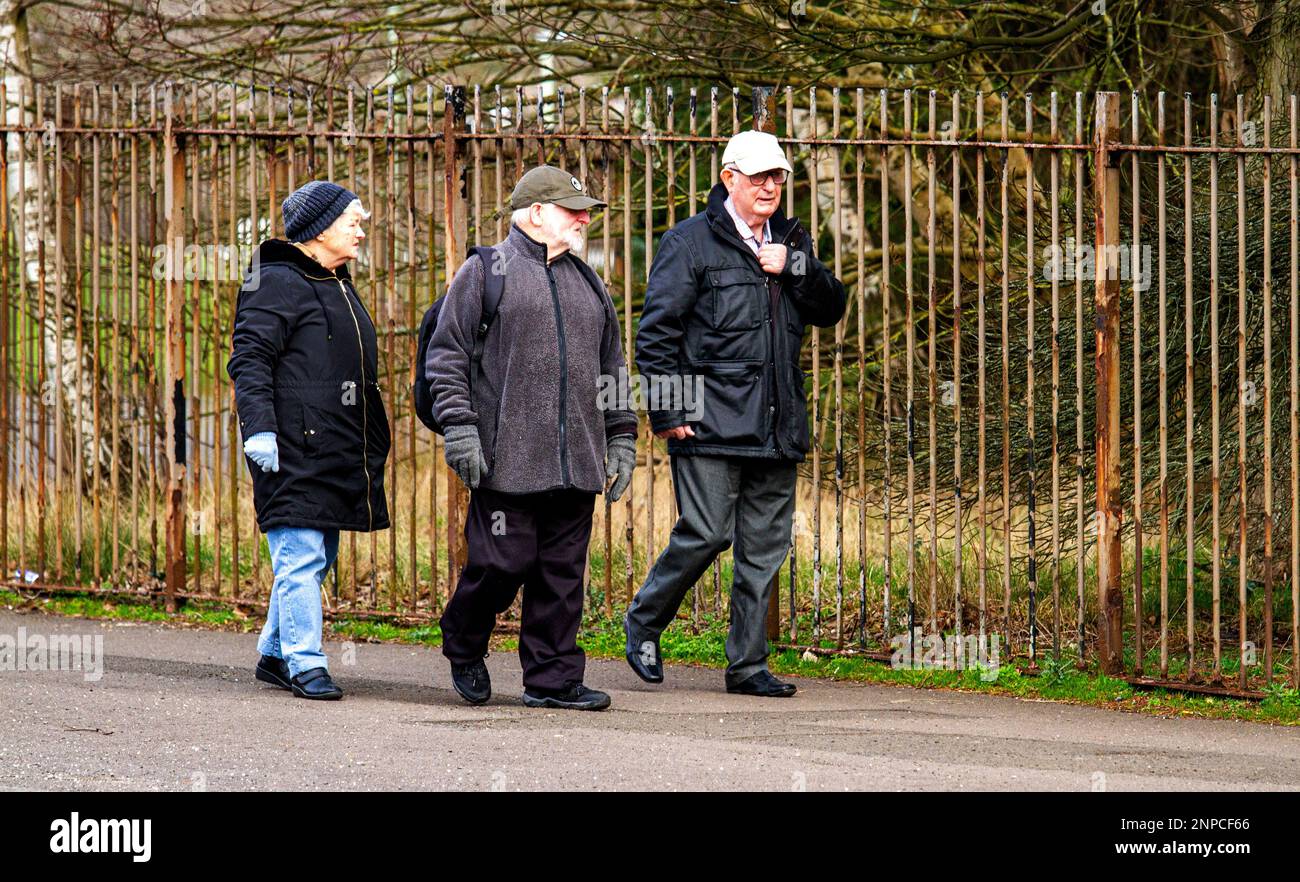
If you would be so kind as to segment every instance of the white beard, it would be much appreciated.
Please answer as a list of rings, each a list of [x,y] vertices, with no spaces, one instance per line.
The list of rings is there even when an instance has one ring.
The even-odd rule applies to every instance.
[[[563,244],[571,251],[580,255],[585,249],[585,234],[583,230],[558,229],[558,225],[552,226],[549,217],[544,220],[543,230],[548,238]]]
[[[584,231],[571,231],[563,234],[562,240],[568,247],[570,251],[580,255],[585,250],[585,238]]]

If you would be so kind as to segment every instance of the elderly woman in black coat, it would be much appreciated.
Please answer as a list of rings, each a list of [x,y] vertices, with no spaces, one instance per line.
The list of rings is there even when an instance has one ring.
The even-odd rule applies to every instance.
[[[336,559],[340,530],[371,531],[389,527],[382,474],[390,445],[389,427],[377,380],[376,330],[353,285],[346,263],[355,258],[364,235],[361,224],[369,216],[354,193],[332,182],[313,181],[293,192],[282,204],[286,239],[265,240],[258,248],[239,294],[228,372],[233,381],[244,450],[252,477],[258,526],[266,534],[275,573],[255,677],[309,699],[340,699],[342,692],[330,677],[322,646],[321,584]]]

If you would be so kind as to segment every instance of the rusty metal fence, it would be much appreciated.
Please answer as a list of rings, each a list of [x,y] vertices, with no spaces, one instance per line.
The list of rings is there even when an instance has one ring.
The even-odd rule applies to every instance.
[[[662,231],[703,207],[727,136],[749,126],[775,131],[795,162],[784,205],[814,231],[818,253],[850,289],[849,312],[833,330],[813,329],[803,354],[815,447],[801,468],[795,526],[768,630],[779,643],[879,655],[904,647],[984,651],[992,640],[1029,666],[1099,658],[1103,671],[1221,691],[1257,691],[1300,681],[1298,452],[1297,125],[1295,98],[1284,108],[1109,93],[1025,96],[855,89],[488,89],[456,87],[325,91],[198,83],[149,86],[43,85],[4,95],[0,187],[0,419],[8,465],[0,473],[0,554],[8,585],[262,604],[271,586],[225,372],[235,295],[254,245],[282,232],[279,200],[309,178],[340,180],[374,213],[354,276],[380,331],[380,373],[394,441],[385,481],[394,527],[380,534],[349,534],[325,593],[329,611],[425,622],[443,606],[463,560],[464,491],[443,465],[438,438],[418,426],[409,399],[417,322],[472,244],[498,241],[509,223],[505,200],[519,173],[538,161],[569,167],[611,206],[593,220],[586,255],[616,298],[630,354],[649,265]],[[665,541],[676,515],[664,448],[643,432],[633,490],[617,505],[598,505],[589,563],[589,608],[611,615],[628,600]],[[694,588],[682,615],[695,628],[726,615],[727,555]]]

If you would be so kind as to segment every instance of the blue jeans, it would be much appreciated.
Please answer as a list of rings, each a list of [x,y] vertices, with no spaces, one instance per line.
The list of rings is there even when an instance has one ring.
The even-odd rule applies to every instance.
[[[261,654],[286,659],[291,677],[314,668],[328,668],[328,662],[321,648],[323,620],[321,586],[337,555],[340,534],[337,529],[322,531],[307,528],[282,527],[270,529],[266,532],[274,574],[274,580],[266,621],[257,646]]]

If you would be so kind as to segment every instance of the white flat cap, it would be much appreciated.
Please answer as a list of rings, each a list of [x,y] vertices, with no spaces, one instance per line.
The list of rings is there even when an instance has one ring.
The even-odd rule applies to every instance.
[[[792,174],[793,170],[775,136],[769,133],[755,130],[746,130],[738,133],[731,137],[727,143],[721,160],[723,166],[734,164],[742,173],[747,175],[775,169],[782,169]]]

